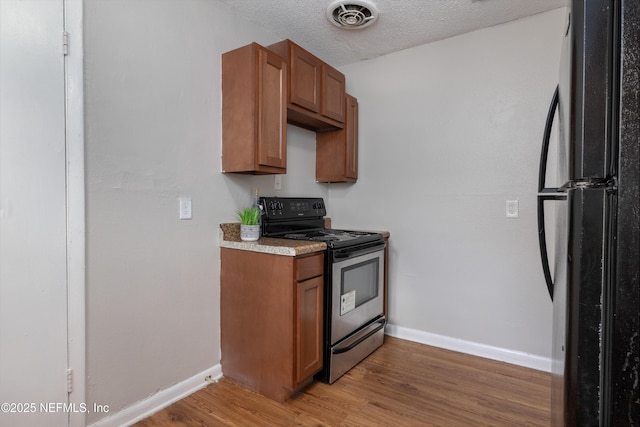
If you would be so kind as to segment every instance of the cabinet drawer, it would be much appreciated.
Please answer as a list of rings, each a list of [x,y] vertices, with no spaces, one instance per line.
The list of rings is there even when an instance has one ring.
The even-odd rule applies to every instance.
[[[320,253],[315,255],[300,258],[296,259],[296,281],[302,281],[314,277],[322,275],[324,270],[324,253]]]

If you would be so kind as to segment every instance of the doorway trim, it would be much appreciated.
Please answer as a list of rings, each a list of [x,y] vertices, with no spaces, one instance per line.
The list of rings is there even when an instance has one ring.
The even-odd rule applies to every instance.
[[[90,410],[86,400],[87,383],[86,366],[86,342],[85,239],[85,183],[84,150],[83,39],[83,0],[64,0],[64,30],[68,35],[68,53],[65,57],[66,178],[67,236],[67,272],[68,318],[67,324],[68,368],[71,372],[69,402],[79,409],[84,405]],[[80,411],[76,412],[69,413],[69,426],[76,427],[86,426],[86,414]]]

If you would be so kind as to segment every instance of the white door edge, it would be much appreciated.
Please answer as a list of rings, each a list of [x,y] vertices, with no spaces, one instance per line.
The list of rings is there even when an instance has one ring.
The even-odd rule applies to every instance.
[[[85,191],[84,146],[83,59],[83,0],[64,0],[65,30],[69,36],[69,50],[65,60],[66,131],[67,169],[67,211],[68,329],[68,367],[72,372],[72,389],[68,401],[76,407],[86,404],[86,318],[85,295]],[[79,411],[69,413],[69,425],[73,427],[86,426],[86,414]]]

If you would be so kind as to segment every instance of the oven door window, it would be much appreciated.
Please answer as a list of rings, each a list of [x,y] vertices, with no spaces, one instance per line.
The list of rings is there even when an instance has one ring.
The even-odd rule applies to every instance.
[[[345,267],[341,269],[341,289],[340,312],[341,316],[353,310],[378,296],[379,270],[379,266],[380,258],[377,257],[366,261]]]

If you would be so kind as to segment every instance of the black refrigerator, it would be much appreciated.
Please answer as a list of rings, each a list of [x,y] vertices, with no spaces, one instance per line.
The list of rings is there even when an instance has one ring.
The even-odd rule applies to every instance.
[[[544,274],[553,304],[552,376],[551,411],[552,426],[640,426],[640,103],[640,0],[570,0],[564,31],[559,83],[553,96],[544,133],[538,189],[538,230]],[[547,164],[552,128],[556,136],[557,187],[546,186]],[[550,261],[547,250],[548,222],[553,223],[554,257]]]

